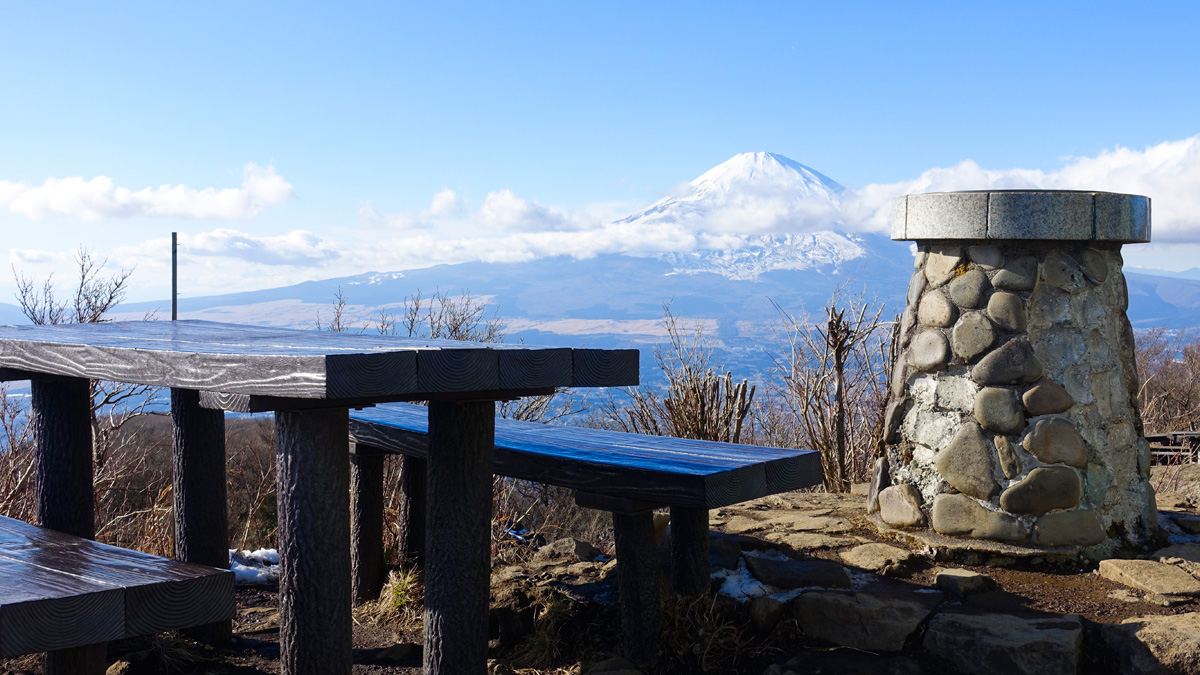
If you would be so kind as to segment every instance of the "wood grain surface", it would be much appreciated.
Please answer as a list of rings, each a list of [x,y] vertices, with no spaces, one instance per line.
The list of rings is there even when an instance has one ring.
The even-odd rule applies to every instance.
[[[197,390],[304,399],[392,399],[417,392],[429,394],[583,386],[621,386],[637,384],[637,352],[633,350],[575,350],[564,348],[422,339],[297,330],[196,321],[151,321],[47,326],[0,326],[0,379],[19,377],[32,373],[118,381]]]
[[[169,559],[107,545],[31,525],[18,520],[0,517],[0,655],[5,656],[82,646],[115,639],[172,630],[231,619],[235,613],[233,575],[228,571]]]
[[[819,452],[681,439],[497,419],[494,473],[572,488],[580,491],[641,502],[701,508],[714,508],[821,483]],[[350,432],[357,443],[420,458],[428,458],[427,409],[409,404],[389,404],[351,412]]]

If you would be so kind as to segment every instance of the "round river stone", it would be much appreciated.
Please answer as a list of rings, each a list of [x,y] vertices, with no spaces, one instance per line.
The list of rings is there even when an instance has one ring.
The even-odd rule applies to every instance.
[[[1051,252],[1043,261],[1041,265],[1041,281],[1050,286],[1069,292],[1079,288],[1085,284],[1083,272],[1077,264],[1067,255],[1057,252]]]
[[[1053,381],[1043,378],[1023,394],[1023,402],[1030,415],[1035,417],[1044,415],[1061,413],[1070,409],[1074,404],[1074,399],[1065,389]]]
[[[949,535],[963,535],[975,538],[992,539],[1007,541],[1024,541],[1029,534],[1020,521],[1011,515],[989,510],[970,497],[962,494],[939,494],[934,500],[931,512],[931,526],[938,533]]]
[[[1026,425],[1021,404],[1015,392],[1008,389],[989,387],[985,387],[976,395],[974,403],[974,415],[983,429],[1003,434],[1016,434],[1022,431]]]
[[[903,483],[898,485],[887,487],[879,493],[879,506],[881,519],[889,525],[900,528],[915,527],[923,527],[925,523],[925,516],[921,509],[921,494],[912,484]]]
[[[1082,252],[1081,257],[1083,264],[1083,270],[1086,276],[1095,283],[1102,283],[1108,278],[1108,264],[1103,254],[1093,249],[1086,249]]]
[[[959,492],[985,500],[989,499],[999,491],[999,487],[993,477],[994,467],[991,449],[978,424],[974,422],[966,422],[960,428],[948,446],[940,451],[935,458],[935,465],[942,477]]]
[[[1032,290],[1036,281],[1038,265],[1036,259],[1031,256],[1023,256],[1010,262],[1001,269],[992,279],[993,286],[999,289],[1014,291],[1025,291]]]
[[[1081,482],[1078,474],[1075,470],[1065,467],[1040,467],[1031,471],[1027,477],[1009,487],[1000,495],[1000,508],[1010,513],[1025,515],[1043,514],[1056,509],[1068,509],[1077,506],[1081,493]]]
[[[997,452],[997,456],[999,460],[1001,469],[1007,479],[1013,479],[1021,473],[1022,465],[1015,445],[1005,436],[997,436],[993,439]]]
[[[950,297],[959,307],[971,309],[982,307],[986,301],[988,292],[991,286],[985,273],[979,269],[972,269],[949,283],[947,287]]]
[[[962,316],[952,331],[953,350],[959,356],[968,362],[974,360],[992,347],[996,339],[996,332],[991,321],[982,312],[971,312]]]
[[[906,298],[908,306],[916,306],[921,297],[921,293],[924,289],[925,285],[925,277],[923,271],[916,271],[911,278]]]
[[[1018,295],[1008,292],[996,292],[989,299],[987,306],[987,312],[990,318],[1004,331],[1016,333],[1026,331],[1027,317],[1023,302]]]
[[[968,248],[968,254],[971,260],[977,265],[986,269],[992,269],[999,268],[1003,262],[1003,255],[999,246],[992,245],[990,246],[974,246]]]
[[[935,290],[925,294],[921,299],[918,314],[918,320],[923,325],[937,327],[948,327],[953,325],[958,316],[958,308],[941,292]]]
[[[1041,461],[1048,464],[1061,463],[1080,468],[1087,465],[1088,449],[1084,440],[1071,422],[1062,418],[1048,418],[1037,421],[1023,441],[1022,446]]]
[[[1014,338],[982,358],[970,371],[971,378],[980,385],[998,385],[1030,383],[1041,378],[1044,368],[1035,355],[1028,340],[1021,338]]]
[[[1086,546],[1101,543],[1105,538],[1104,527],[1094,511],[1086,510],[1072,510],[1043,515],[1038,518],[1033,529],[1033,543],[1042,546],[1062,546],[1069,545]]]
[[[950,347],[944,335],[939,330],[924,330],[912,342],[909,349],[909,362],[916,368],[924,372],[936,372],[946,367],[951,357]]]

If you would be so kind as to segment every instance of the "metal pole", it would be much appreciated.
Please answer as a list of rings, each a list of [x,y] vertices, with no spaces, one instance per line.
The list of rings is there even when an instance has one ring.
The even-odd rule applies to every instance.
[[[177,270],[178,255],[177,254],[177,233],[172,231],[171,240],[171,273],[172,285],[171,308],[171,317],[172,321],[177,320],[177,302],[178,298],[177,283],[178,279]]]

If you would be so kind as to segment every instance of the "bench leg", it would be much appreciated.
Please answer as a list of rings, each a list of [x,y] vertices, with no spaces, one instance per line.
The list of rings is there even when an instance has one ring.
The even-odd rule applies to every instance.
[[[384,455],[368,447],[353,444],[350,459],[351,512],[351,561],[354,599],[357,604],[377,600],[383,584],[383,469]]]
[[[225,457],[225,421],[223,411],[206,409],[199,405],[199,391],[174,388],[171,392],[171,412],[174,429],[173,458],[173,507],[176,559],[223,569],[229,569]],[[232,634],[232,621],[222,621],[188,629],[184,632],[193,639],[216,645],[229,645]]]
[[[642,669],[652,665],[656,658],[660,628],[660,600],[657,568],[655,562],[656,547],[652,511],[645,511],[631,514],[613,513],[614,531],[617,559],[618,583],[626,657]]]
[[[486,673],[489,583],[491,498],[495,420],[493,402],[454,403],[431,400],[429,408],[428,513],[427,531],[434,535],[429,538],[426,561],[424,627],[424,672],[428,675],[475,675]]]
[[[426,545],[427,503],[427,480],[428,468],[426,460],[402,455],[396,459],[401,462],[401,499],[399,507],[399,554],[403,559],[415,564],[418,569],[423,569]]]
[[[276,411],[277,487],[280,559],[280,658],[284,675],[350,675],[352,657],[349,510],[349,465],[347,461],[348,412],[345,408],[301,411]]]
[[[33,380],[31,384],[31,404],[36,445],[35,454],[35,485],[38,525],[88,539],[94,538],[93,475],[91,409],[89,380],[80,378],[50,380]],[[106,644],[101,643],[46,653],[43,657],[43,672],[47,675],[102,675],[106,669]]]
[[[672,538],[672,580],[675,591],[681,595],[698,596],[707,592],[710,586],[711,578],[709,555],[709,527],[708,510],[703,508],[673,506],[670,510],[670,519]]]

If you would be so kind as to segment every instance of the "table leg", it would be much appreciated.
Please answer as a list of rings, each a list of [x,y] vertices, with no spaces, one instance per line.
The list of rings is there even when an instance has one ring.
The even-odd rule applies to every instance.
[[[357,604],[377,600],[382,587],[384,571],[383,558],[383,467],[385,455],[370,446],[351,444],[350,467],[351,501],[351,559],[354,599]]]
[[[692,596],[702,595],[708,591],[711,581],[711,575],[709,562],[709,528],[708,509],[702,508],[672,506],[670,510],[670,519],[672,539],[672,580],[675,591],[681,595]]]
[[[399,552],[402,558],[414,564],[419,569],[423,569],[426,549],[427,489],[428,467],[426,461],[415,457],[401,455],[397,459],[401,464],[401,501],[399,507]]]
[[[281,564],[280,587],[280,658],[284,675],[350,675],[352,658],[349,508],[349,465],[347,461],[348,415],[347,409],[322,409],[302,411],[276,411],[278,525]]]
[[[655,539],[652,510],[628,514],[612,512],[617,559],[618,588],[621,610],[625,657],[641,668],[649,667],[656,659],[661,621],[660,601]]]
[[[486,670],[489,583],[491,495],[495,421],[494,402],[458,403],[431,401],[429,413],[428,504],[428,544],[426,564],[424,628],[425,632],[424,671],[427,675],[482,675]]]
[[[223,411],[202,408],[199,403],[199,391],[173,388],[171,392],[171,412],[174,429],[173,458],[173,509],[176,559],[223,569],[229,569],[225,457],[225,421]],[[229,644],[232,633],[232,621],[222,621],[187,629],[185,633],[194,639],[213,644]]]
[[[33,380],[31,384],[31,400],[35,441],[35,485],[38,525],[88,539],[94,538],[93,475],[91,409],[89,380],[80,378],[48,380]],[[105,673],[106,645],[101,643],[47,653],[43,658],[43,672],[47,675],[97,675]]]

